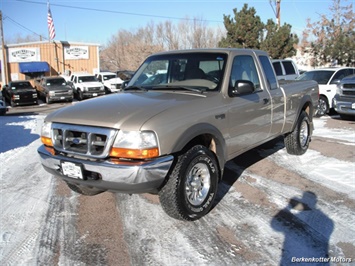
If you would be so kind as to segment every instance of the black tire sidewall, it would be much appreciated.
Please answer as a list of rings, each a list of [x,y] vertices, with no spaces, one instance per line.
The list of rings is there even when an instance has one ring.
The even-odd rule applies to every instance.
[[[310,122],[307,114],[303,112],[301,115],[300,120],[297,126],[298,128],[297,133],[297,137],[298,145],[300,150],[307,150],[310,142]],[[302,145],[300,139],[301,125],[302,127],[303,122],[306,122],[308,134],[307,136],[307,140],[305,144],[306,145]]]
[[[181,165],[180,172],[179,171],[180,180],[177,188],[178,190],[178,200],[181,205],[181,211],[186,214],[189,218],[193,219],[197,219],[203,216],[208,213],[211,208],[215,198],[217,191],[217,187],[219,175],[219,171],[218,166],[213,154],[209,150],[202,146],[196,146],[190,150]],[[185,185],[187,179],[187,175],[192,168],[198,163],[202,163],[206,165],[209,171],[210,177],[210,188],[208,194],[206,198],[200,205],[196,206],[193,205],[188,201],[186,192]]]

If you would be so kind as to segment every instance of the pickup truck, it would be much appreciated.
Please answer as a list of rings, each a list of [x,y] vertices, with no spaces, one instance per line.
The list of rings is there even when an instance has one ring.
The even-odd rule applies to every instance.
[[[37,105],[38,103],[37,93],[29,81],[25,80],[19,80],[15,81],[11,81],[6,85],[3,87],[2,91],[2,95],[5,100],[5,102],[7,102],[13,107],[21,105],[28,105],[33,104]]]
[[[277,79],[271,62],[267,53],[259,50],[221,48],[219,49],[199,49],[163,52],[149,56],[143,63],[129,82],[122,93],[109,95],[64,108],[49,114],[45,119],[41,133],[42,144],[38,149],[41,162],[46,171],[64,180],[72,190],[85,195],[93,195],[106,191],[125,193],[156,193],[165,212],[173,218],[189,221],[199,219],[208,213],[213,205],[226,162],[247,151],[282,135],[287,152],[296,155],[302,155],[307,151],[313,130],[313,117],[318,98],[318,84],[314,81],[283,81],[280,85]]]
[[[37,91],[38,96],[45,99],[46,103],[50,104],[54,101],[65,101],[72,102],[73,100],[73,91],[71,87],[69,86],[64,78],[59,76],[53,76],[51,77],[43,77],[39,79],[35,79],[34,84],[35,84],[35,88]]]
[[[86,98],[89,98],[98,96],[105,95],[104,85],[100,82],[99,82],[95,75],[87,73],[73,73],[72,75],[71,73],[69,84],[72,88],[74,92],[74,94],[77,98],[80,101]]]
[[[124,81],[115,74],[116,73],[110,72],[100,72],[95,75],[98,80],[104,85],[106,94],[113,93],[121,91],[121,86],[123,82]]]

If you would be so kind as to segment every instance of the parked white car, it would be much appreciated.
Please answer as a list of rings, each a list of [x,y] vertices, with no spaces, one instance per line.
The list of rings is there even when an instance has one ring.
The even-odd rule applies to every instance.
[[[288,59],[273,59],[272,62],[278,80],[293,80],[299,77],[300,74],[298,69],[296,65],[292,60]]]
[[[329,113],[330,109],[334,109],[333,103],[333,99],[336,93],[337,88],[337,84],[345,77],[350,75],[355,74],[355,68],[349,67],[342,67],[338,68],[326,68],[311,70],[304,73],[297,80],[315,80],[319,85],[319,103],[317,112],[317,116],[322,116]]]
[[[121,86],[123,82],[124,81],[120,78],[116,76],[118,75],[112,72],[100,72],[95,75],[98,80],[103,84],[105,88],[105,92],[108,93],[118,92],[121,91]]]

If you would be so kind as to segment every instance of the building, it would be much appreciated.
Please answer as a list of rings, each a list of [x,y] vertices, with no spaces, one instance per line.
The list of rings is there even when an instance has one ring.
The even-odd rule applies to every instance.
[[[86,72],[94,74],[99,71],[100,67],[99,56],[99,44],[83,43],[60,41],[42,41],[40,42],[36,42],[17,44],[13,44],[5,45],[4,49],[6,53],[2,54],[1,67],[1,83],[3,86],[7,82],[17,80],[32,80],[41,76],[68,75],[73,72]]]

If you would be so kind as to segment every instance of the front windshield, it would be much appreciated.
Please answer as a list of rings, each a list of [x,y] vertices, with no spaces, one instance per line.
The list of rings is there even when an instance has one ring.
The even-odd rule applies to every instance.
[[[91,82],[98,81],[98,79],[94,76],[82,76],[80,77],[79,78],[79,82]]]
[[[47,85],[49,86],[54,85],[67,85],[65,79],[60,78],[58,79],[51,79],[47,81]]]
[[[28,82],[15,82],[17,83],[13,83],[9,86],[11,86],[12,90],[16,90],[16,89],[18,90],[31,88],[31,84]]]
[[[336,71],[321,70],[317,70],[315,71],[308,71],[302,74],[298,79],[299,80],[315,80],[318,84],[322,84],[323,85],[327,84],[334,73]]]
[[[111,74],[113,75],[104,75],[103,78],[105,80],[109,80],[117,77],[115,76],[117,75]]]
[[[152,56],[147,59],[138,70],[130,82],[127,87],[138,87],[146,89],[155,89],[174,90],[185,89],[211,91],[218,91],[221,85],[227,55],[222,53],[201,53],[194,52],[190,53],[168,54]]]

